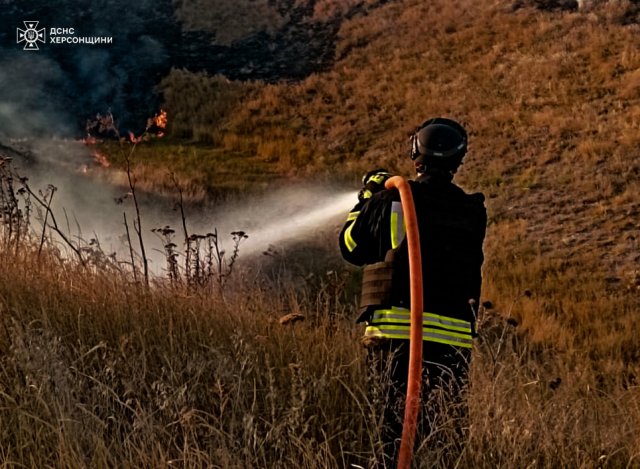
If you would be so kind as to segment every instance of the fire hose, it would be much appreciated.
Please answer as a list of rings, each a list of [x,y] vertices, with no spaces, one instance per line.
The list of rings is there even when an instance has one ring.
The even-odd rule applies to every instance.
[[[411,188],[407,180],[399,176],[394,176],[386,181],[385,188],[390,190],[395,188],[399,191],[404,218],[408,248],[410,283],[410,342],[407,390],[403,426],[397,466],[398,469],[410,469],[416,435],[417,420],[420,404],[422,368],[422,351],[423,339],[422,335],[423,311],[422,265],[418,224]]]

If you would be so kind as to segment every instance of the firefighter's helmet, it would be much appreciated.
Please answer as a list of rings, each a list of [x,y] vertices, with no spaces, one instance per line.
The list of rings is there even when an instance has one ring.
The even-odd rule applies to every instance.
[[[459,123],[447,118],[434,118],[424,122],[413,134],[411,140],[411,157],[415,162],[425,166],[455,171],[461,163],[467,149],[467,134],[465,130]]]

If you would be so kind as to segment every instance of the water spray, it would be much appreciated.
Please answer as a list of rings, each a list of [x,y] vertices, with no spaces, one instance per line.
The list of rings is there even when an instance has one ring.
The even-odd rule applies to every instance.
[[[262,223],[255,224],[245,229],[249,237],[242,247],[241,254],[248,256],[264,251],[270,246],[278,246],[303,239],[317,234],[319,230],[325,228],[340,215],[344,216],[357,200],[357,192],[321,195],[310,200],[305,204],[295,207],[291,212],[272,217]]]

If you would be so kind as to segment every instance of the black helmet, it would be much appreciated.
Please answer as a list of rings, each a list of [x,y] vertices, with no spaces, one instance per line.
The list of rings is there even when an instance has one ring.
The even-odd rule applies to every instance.
[[[463,127],[455,121],[444,118],[436,118],[425,121],[416,131],[411,138],[411,159],[425,166],[449,170],[455,170],[460,164],[467,150],[467,134]]]

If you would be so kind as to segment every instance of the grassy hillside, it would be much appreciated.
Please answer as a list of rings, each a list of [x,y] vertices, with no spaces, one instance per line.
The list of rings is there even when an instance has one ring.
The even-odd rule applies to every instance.
[[[488,296],[513,296],[539,282],[547,269],[583,288],[586,284],[574,278],[583,274],[598,292],[635,292],[638,280],[637,228],[640,161],[638,153],[640,108],[638,24],[627,24],[629,8],[609,6],[591,11],[545,11],[499,2],[388,2],[340,24],[334,68],[296,83],[267,84],[238,82],[175,70],[162,83],[174,138],[193,139],[222,150],[216,156],[184,159],[173,146],[149,150],[154,156],[141,156],[142,166],[167,165],[178,172],[199,174],[191,179],[204,187],[218,184],[215,173],[244,185],[242,161],[267,175],[329,177],[350,182],[367,169],[383,165],[403,174],[411,174],[406,152],[408,135],[423,119],[436,115],[452,116],[464,122],[471,132],[471,151],[457,179],[468,188],[485,192],[490,213],[490,279],[505,274],[499,292],[487,287]],[[572,300],[562,307],[556,335],[564,332],[570,318],[593,315],[587,323],[599,328],[599,312],[566,313],[565,308],[592,311],[588,294],[580,305]],[[626,305],[615,321],[628,321],[633,313]],[[511,249],[491,252],[493,239]],[[528,270],[538,263],[537,272],[521,273],[519,264]],[[543,300],[537,314],[548,314]],[[608,322],[604,331],[620,327]]]
[[[240,82],[175,69],[161,84],[170,122],[170,136],[138,145],[132,155],[141,188],[171,188],[169,169],[196,200],[227,188],[263,190],[273,178],[337,179],[354,187],[362,171],[382,165],[407,176],[411,173],[406,154],[408,133],[425,118],[441,115],[457,118],[471,130],[471,151],[457,178],[466,188],[485,192],[489,211],[480,331],[472,372],[469,440],[458,467],[640,467],[640,345],[637,340],[640,278],[638,263],[640,76],[639,30],[622,4],[592,11],[547,11],[500,2],[403,1],[367,2],[366,15],[335,2],[317,2],[317,17],[330,21],[341,13],[333,66],[298,82]],[[54,232],[39,255],[40,232],[17,239],[15,228],[21,213],[5,209],[0,266],[0,466],[5,467],[297,467],[365,467],[380,447],[375,395],[369,395],[360,327],[354,325],[357,273],[326,250],[303,248],[292,259],[266,255],[260,269],[236,270],[223,289],[214,275],[197,282],[157,280],[147,289],[132,277],[130,266],[110,263],[91,245],[82,246],[86,267],[60,253]],[[416,454],[416,467],[452,467],[446,448],[456,440],[455,422],[443,421]],[[117,168],[125,163],[118,145],[101,146]],[[287,314],[302,314],[306,320],[283,325],[277,320]],[[2,179],[3,204],[12,204],[9,179]],[[262,9],[280,3],[256,2]]]

